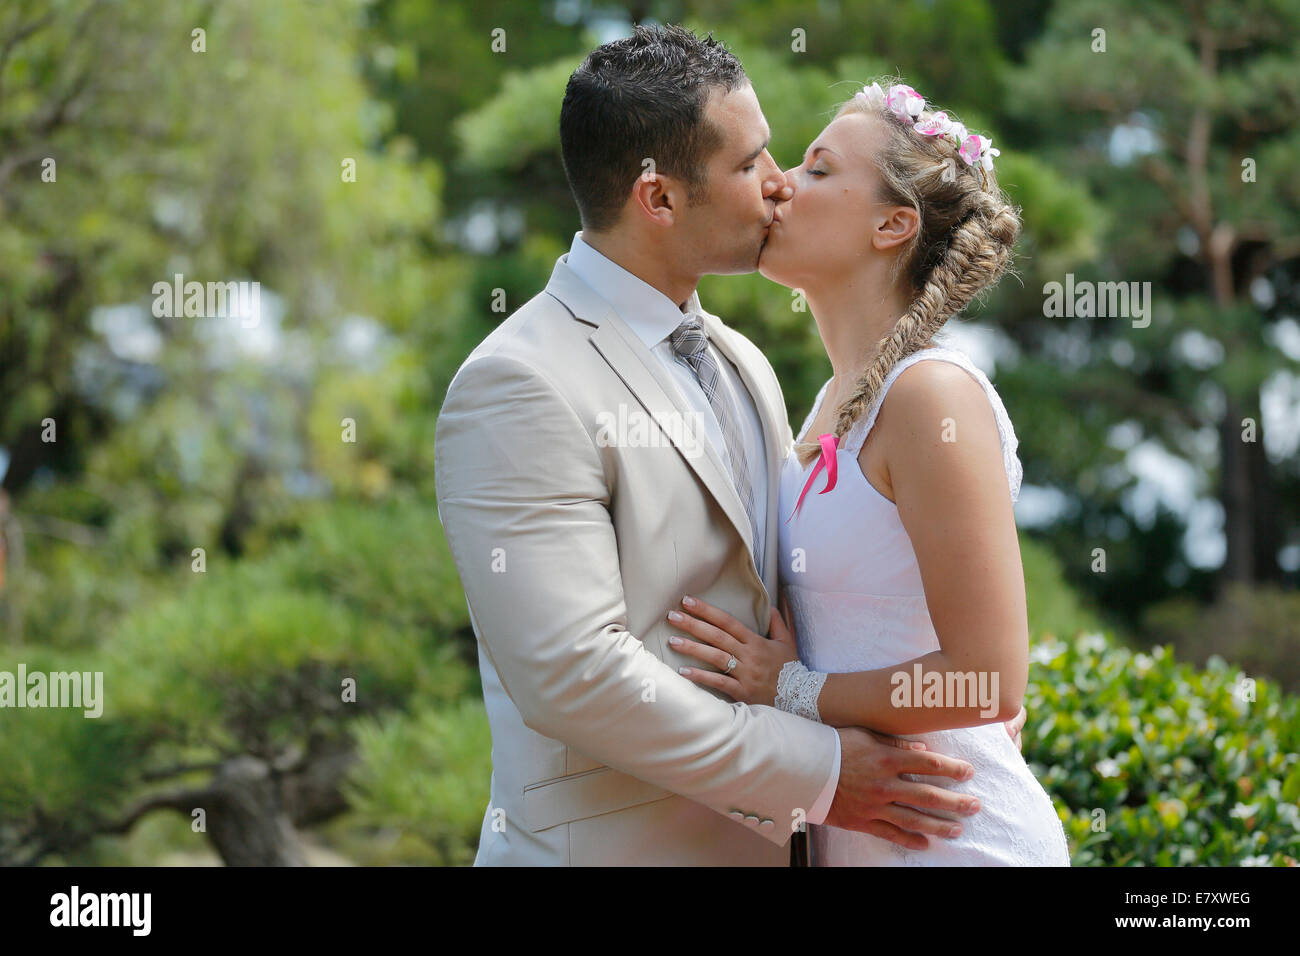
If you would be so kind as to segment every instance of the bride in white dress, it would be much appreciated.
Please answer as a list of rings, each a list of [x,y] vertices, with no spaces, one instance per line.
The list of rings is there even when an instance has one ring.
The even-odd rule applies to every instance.
[[[809,494],[795,520],[781,529],[783,593],[791,611],[801,661],[816,672],[841,673],[880,670],[908,675],[910,664],[942,649],[930,617],[919,564],[895,502],[881,495],[864,476],[856,459],[877,418],[885,395],[904,370],[927,359],[957,365],[983,389],[992,408],[1012,502],[1018,495],[1021,477],[1013,427],[992,384],[962,352],[933,347],[911,354],[893,367],[871,412],[855,424],[837,451],[839,481],[830,496]],[[915,851],[865,833],[825,826],[811,827],[810,849],[815,865],[1068,865],[1068,853],[1062,827],[1051,803],[1001,724],[997,723],[900,735],[923,741],[929,750],[964,759],[975,767],[974,777],[951,788],[980,798],[980,812],[964,821],[964,832],[957,840],[933,841],[927,850]],[[780,487],[781,515],[792,513],[812,466],[802,467],[792,451],[785,461]],[[805,432],[816,416],[826,392],[825,386],[803,427]],[[904,718],[899,729],[912,725]]]
[[[926,105],[909,86],[872,84],[848,102],[786,178],[795,193],[778,210],[758,267],[765,276],[804,293],[836,374],[824,385],[786,458],[780,480],[782,593],[791,621],[774,616],[768,641],[718,609],[696,601],[681,628],[699,639],[678,648],[717,669],[691,668],[687,676],[749,704],[769,704],[837,726],[860,726],[925,743],[927,749],[967,760],[975,769],[967,781],[927,780],[979,798],[980,812],[961,819],[959,835],[910,850],[880,836],[834,827],[835,810],[809,834],[812,865],[1069,865],[1068,845],[1055,809],[1002,724],[1019,711],[1027,678],[1028,636],[1023,577],[1012,506],[1022,481],[1015,434],[1004,405],[987,377],[962,353],[932,343],[941,326],[1007,270],[1020,220],[995,183],[991,143]]]

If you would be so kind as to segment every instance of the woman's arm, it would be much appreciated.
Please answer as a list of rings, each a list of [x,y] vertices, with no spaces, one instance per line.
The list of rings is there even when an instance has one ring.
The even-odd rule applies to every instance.
[[[886,669],[829,675],[817,701],[821,721],[836,726],[866,726],[886,733],[907,734],[1010,720],[1019,713],[1027,679],[1028,634],[1022,564],[995,416],[981,386],[967,372],[949,362],[918,362],[899,375],[886,398],[872,435],[884,454],[894,501],[914,549],[940,650]],[[724,612],[697,603],[677,625],[705,643],[684,642],[678,649],[722,669],[733,653],[742,664],[730,675],[693,667],[685,675],[748,703],[773,703],[777,673],[786,661],[795,659],[794,642],[780,618],[773,618],[773,641],[759,641]]]
[[[892,668],[829,676],[817,703],[824,722],[839,726],[859,724],[890,733],[914,733],[1007,720],[1019,711],[1027,679],[1028,631],[1022,566],[1012,505],[994,413],[980,384],[960,367],[947,362],[921,361],[903,371],[889,390],[874,429],[875,440],[881,443],[894,500],[917,559],[930,615],[941,649]]]

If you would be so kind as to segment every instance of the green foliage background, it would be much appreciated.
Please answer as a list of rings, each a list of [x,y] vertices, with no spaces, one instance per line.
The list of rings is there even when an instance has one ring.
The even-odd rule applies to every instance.
[[[71,710],[0,711],[0,863],[208,863],[213,848],[182,812],[134,812],[172,787],[203,788],[221,762],[250,755],[279,768],[345,753],[341,808],[303,825],[317,851],[360,863],[471,863],[488,794],[490,749],[467,610],[434,507],[432,432],[445,387],[464,356],[498,321],[540,290],[579,226],[559,162],[557,118],[566,78],[591,47],[648,18],[714,31],[742,58],[774,133],[773,156],[789,167],[860,82],[895,73],[999,143],[999,179],[1025,216],[1017,273],[959,324],[999,336],[996,382],[1015,422],[1027,481],[1066,502],[1050,522],[1021,529],[1033,648],[1024,753],[1062,814],[1076,865],[1295,864],[1300,836],[1300,632],[1300,460],[1236,441],[1240,418],[1261,419],[1264,387],[1300,372],[1296,42],[1300,3],[1161,0],[1137,7],[1115,0],[812,3],[798,0],[530,7],[498,0],[232,0],[141,5],[74,0],[12,0],[0,10],[0,535],[0,669],[104,671],[105,715],[92,721]],[[704,278],[701,299],[769,355],[797,423],[830,370],[812,321],[784,289],[753,276]],[[1184,548],[1187,516],[1133,507],[1136,480],[1121,432],[1154,444],[1192,471],[1199,498],[1222,503],[1230,556],[1220,569],[1192,564]],[[1044,317],[1041,287],[1070,271],[1082,279],[1152,281],[1158,302],[1151,326]],[[179,273],[200,281],[259,280],[264,311],[255,333],[227,320],[154,317],[152,286]],[[1119,155],[1115,136],[1137,129],[1146,148]],[[1211,246],[1228,242],[1228,285]],[[1208,364],[1187,350],[1190,335],[1213,355]],[[1204,72],[1206,36],[1217,52],[1215,73]],[[1239,175],[1245,157],[1258,164],[1257,182]]]

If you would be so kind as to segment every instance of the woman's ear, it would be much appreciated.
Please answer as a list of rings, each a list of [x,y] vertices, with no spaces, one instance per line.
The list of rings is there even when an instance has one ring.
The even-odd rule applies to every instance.
[[[896,248],[910,241],[919,229],[919,215],[914,208],[907,206],[892,206],[884,209],[876,220],[872,238],[874,248],[881,251]]]

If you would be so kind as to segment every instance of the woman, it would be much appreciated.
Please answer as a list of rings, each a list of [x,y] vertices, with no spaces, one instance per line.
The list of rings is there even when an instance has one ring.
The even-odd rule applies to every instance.
[[[902,84],[871,84],[847,102],[786,177],[794,196],[778,208],[759,266],[764,276],[804,293],[834,368],[785,463],[781,484],[782,614],[766,640],[707,603],[684,604],[679,649],[718,669],[686,668],[685,675],[743,702],[769,704],[837,726],[858,725],[923,741],[929,749],[968,760],[976,769],[971,780],[933,780],[979,797],[981,812],[960,822],[960,835],[913,851],[867,833],[813,826],[809,841],[815,865],[1069,865],[1067,843],[1055,810],[1001,724],[1018,713],[1027,678],[1028,635],[1023,577],[1012,506],[1022,480],[1013,428],[992,383],[961,353],[931,342],[946,321],[998,280],[1009,264],[1020,220],[997,186],[992,164],[999,151]],[[826,485],[815,494],[807,494],[823,469]]]

